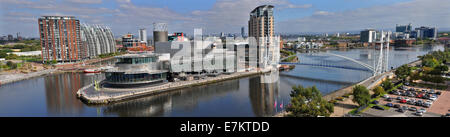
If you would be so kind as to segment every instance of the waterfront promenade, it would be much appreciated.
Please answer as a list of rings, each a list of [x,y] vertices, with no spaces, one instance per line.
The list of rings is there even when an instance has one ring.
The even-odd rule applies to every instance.
[[[2,85],[19,81],[27,79],[44,75],[52,73],[56,71],[56,69],[46,69],[44,70],[35,72],[27,73],[16,73],[4,74],[0,75],[0,85]]]
[[[265,73],[270,72],[270,70],[263,70],[265,71],[243,72],[238,72],[230,74],[224,74],[214,77],[207,77],[203,79],[187,81],[171,82],[166,83],[161,85],[147,87],[135,88],[109,88],[101,87],[96,90],[93,83],[82,88],[77,91],[77,97],[78,97],[87,104],[106,104],[133,98],[141,97],[141,96],[157,94],[173,90],[203,85],[214,83],[222,81],[257,75]]]
[[[14,71],[1,72],[0,75],[0,85],[11,83],[28,79],[45,75],[53,73],[62,72],[81,72],[86,68],[97,68],[102,65],[89,65],[98,62],[112,59],[114,57],[107,57],[109,58],[87,60],[84,63],[88,65],[82,66],[83,62],[56,64],[54,65],[55,67],[47,69],[43,69],[35,72],[25,73]]]

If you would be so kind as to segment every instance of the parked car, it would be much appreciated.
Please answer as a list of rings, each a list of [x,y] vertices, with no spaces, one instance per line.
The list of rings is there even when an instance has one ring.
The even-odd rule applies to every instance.
[[[410,100],[410,98],[405,97],[402,99],[406,99],[404,100],[408,101]]]
[[[400,105],[398,104],[396,104],[392,107],[396,108],[400,108]]]
[[[444,117],[450,117],[450,113],[446,113],[447,114],[442,116]]]
[[[407,91],[403,93],[402,96],[409,96],[411,94],[409,93],[411,92]]]
[[[407,90],[409,89],[405,86],[403,86],[402,88],[403,90]]]
[[[417,108],[415,107],[411,107],[407,110],[413,111],[417,111]]]
[[[399,96],[400,97],[395,98],[398,100],[401,100],[403,98]]]
[[[409,86],[411,84],[408,82],[403,83],[407,86]]]
[[[425,95],[422,93],[421,94],[417,94],[416,97],[417,98],[421,98]]]
[[[436,96],[431,96],[429,99],[434,101],[438,98]]]
[[[382,98],[388,98],[390,97],[386,94],[382,96],[384,97]]]
[[[391,102],[393,101],[393,98],[387,98],[386,101]]]
[[[380,103],[378,100],[374,100],[373,102],[372,100],[372,104],[377,104],[377,106],[379,102]]]
[[[416,110],[421,112],[423,113],[426,113],[426,109],[422,108],[418,110]]]
[[[400,108],[407,110],[408,110],[408,107],[407,106],[403,106]]]
[[[423,106],[423,102],[417,102],[416,101],[415,106]]]
[[[429,93],[432,94],[436,93],[435,92],[434,88],[433,90],[432,88]]]
[[[430,100],[427,100],[426,103],[428,103],[432,105],[434,103]]]
[[[386,110],[384,108],[377,105],[373,106],[372,108],[380,110]]]
[[[423,102],[423,107],[429,108],[430,106],[431,108],[431,104],[426,102],[424,104]]]
[[[439,91],[435,93],[438,95],[440,95],[443,94]]]
[[[391,103],[387,103],[386,106],[391,107],[393,107],[393,104]]]
[[[410,99],[407,103],[411,105],[414,105],[416,101],[414,100],[416,99]]]
[[[404,99],[400,100],[400,103],[404,103],[408,102]]]
[[[423,112],[418,111],[417,110],[414,114],[418,116],[423,116]]]
[[[407,107],[405,106],[403,106],[397,110],[398,112],[405,113],[407,111]]]

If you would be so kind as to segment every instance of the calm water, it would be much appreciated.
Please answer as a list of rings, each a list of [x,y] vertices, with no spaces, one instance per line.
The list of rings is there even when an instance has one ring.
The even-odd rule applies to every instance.
[[[334,68],[330,68],[307,66],[297,66],[294,70],[287,72],[281,72],[279,75],[279,81],[273,83],[265,84],[261,83],[262,76],[256,76],[222,82],[204,86],[194,87],[153,96],[144,97],[136,99],[104,106],[88,106],[79,101],[76,97],[76,91],[80,88],[96,80],[104,79],[103,75],[76,73],[70,73],[54,74],[0,86],[0,116],[36,116],[40,117],[55,116],[134,116],[163,116],[176,117],[180,116],[197,117],[224,116],[228,117],[241,116],[247,117],[258,116],[270,116],[281,110],[280,104],[287,104],[292,86],[296,85],[311,86],[315,86],[324,94],[329,93],[341,88],[362,80],[370,76],[370,72]],[[407,49],[391,49],[389,56],[389,67],[397,67],[403,64],[416,60],[418,55],[422,55],[430,51],[435,50],[443,49],[443,46],[425,46]],[[340,51],[334,50],[326,52],[343,55],[371,65],[373,64],[372,59],[377,57],[374,49],[350,49]],[[300,61],[304,61],[308,60],[313,61],[324,60],[330,62],[340,63],[344,65],[351,65],[351,62],[335,57],[318,57],[310,56],[306,53],[299,53]],[[274,106],[277,101],[277,107]]]

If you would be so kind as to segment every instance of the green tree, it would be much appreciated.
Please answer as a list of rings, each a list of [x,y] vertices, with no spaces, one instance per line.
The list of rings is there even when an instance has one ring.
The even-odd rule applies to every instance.
[[[5,64],[11,69],[16,69],[17,68],[17,64],[12,62],[13,61],[9,61]]]
[[[362,106],[366,105],[370,103],[370,94],[368,89],[364,86],[360,85],[356,85],[353,89],[353,94],[354,98],[351,100],[356,103],[360,106]]]
[[[330,116],[331,112],[332,114],[334,110],[334,105],[331,103],[322,98],[322,94],[320,92],[315,86],[306,88],[304,88],[300,85],[296,87],[294,85],[292,88],[293,90],[290,95],[291,97],[290,105],[291,106],[287,107],[287,111],[292,112],[293,116],[300,117],[305,117]]]
[[[395,70],[395,74],[398,78],[403,80],[403,81],[410,75],[412,70],[411,71],[411,67],[410,67],[406,64],[404,65],[403,65]]]
[[[14,59],[17,59],[19,57],[17,55],[10,53],[12,54],[10,54],[6,57],[4,58],[8,60]]]
[[[376,96],[379,96],[387,93],[385,91],[381,86],[377,86],[377,87],[373,89],[373,91]]]
[[[0,58],[4,58],[8,56],[6,52],[1,51],[0,54]]]
[[[448,71],[448,67],[445,65],[440,65],[438,66],[437,66],[434,68],[433,69],[429,74],[436,75],[441,75],[445,72]]]
[[[394,85],[391,81],[390,79],[386,79],[386,80],[382,82],[382,86],[385,91],[392,89],[394,86]]]
[[[434,76],[430,76],[430,82],[437,83],[435,84],[440,83],[444,83],[445,81],[445,80],[442,76],[436,75]]]
[[[423,57],[422,61],[422,65],[428,67],[434,68],[436,66],[440,64],[439,61],[430,55],[428,54],[429,55],[425,55],[425,57]]]
[[[16,49],[22,49],[26,47],[26,45],[20,44],[16,44],[18,45],[14,45],[13,48]]]
[[[420,72],[414,72],[410,74],[410,81],[412,81],[421,79]]]

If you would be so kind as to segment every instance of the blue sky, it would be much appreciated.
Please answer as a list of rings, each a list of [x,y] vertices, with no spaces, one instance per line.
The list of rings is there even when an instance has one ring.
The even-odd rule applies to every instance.
[[[76,16],[82,23],[101,24],[111,27],[115,35],[122,35],[128,32],[136,33],[138,29],[144,27],[151,30],[153,22],[168,22],[170,32],[182,32],[191,33],[194,28],[203,28],[205,33],[239,33],[242,26],[247,27],[248,15],[251,10],[259,5],[270,4],[275,6],[275,28],[277,33],[322,32],[353,31],[367,28],[386,29],[392,28],[397,24],[413,23],[414,27],[425,25],[446,28],[450,28],[450,0],[2,0],[0,8],[0,35],[13,34],[19,32],[26,37],[37,37],[37,19],[43,15],[67,15]]]

